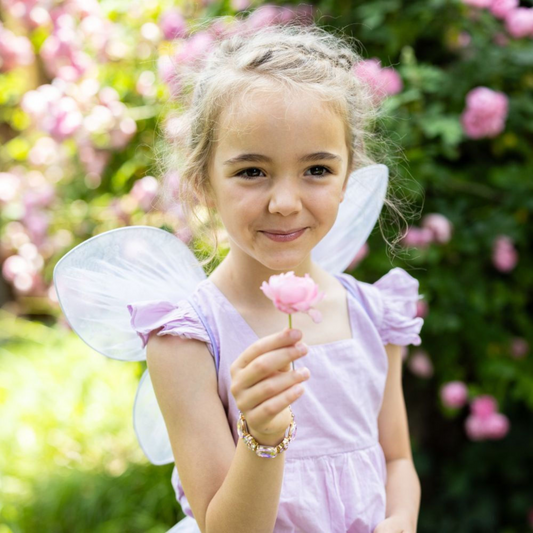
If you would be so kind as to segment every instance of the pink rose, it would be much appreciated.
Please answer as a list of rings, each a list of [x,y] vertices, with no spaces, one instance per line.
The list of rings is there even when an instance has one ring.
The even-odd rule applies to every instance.
[[[440,392],[441,399],[444,405],[449,408],[459,408],[464,406],[468,399],[468,390],[465,384],[460,381],[454,381],[446,383],[441,389]]]
[[[507,417],[500,413],[492,413],[485,417],[470,415],[465,422],[465,429],[470,439],[476,441],[490,439],[494,439],[494,440],[503,438],[509,432],[509,421]]]
[[[476,417],[483,419],[485,419],[497,412],[498,405],[496,400],[493,396],[489,395],[481,395],[472,400],[471,405],[471,413]]]
[[[533,36],[533,8],[519,7],[509,12],[505,18],[505,26],[510,35],[515,38],[520,38],[529,36]]]
[[[490,10],[493,15],[498,18],[503,19],[512,11],[517,8],[519,4],[519,0],[493,0],[491,5]]]
[[[434,242],[445,244],[451,239],[452,229],[452,225],[448,218],[441,214],[436,213],[432,213],[424,216],[421,224],[423,228],[427,228],[431,230],[433,234],[433,238]]]
[[[412,355],[408,361],[409,368],[413,374],[418,376],[422,378],[429,378],[433,376],[434,371],[432,363],[428,356],[426,352],[422,350],[416,350]]]
[[[299,312],[307,313],[311,317],[315,323],[321,322],[322,318],[321,313],[312,307],[322,300],[326,296],[324,292],[320,291],[318,286],[307,273],[304,277],[295,276],[293,271],[285,273],[271,276],[268,282],[264,282],[260,288],[267,297],[273,301],[277,309],[288,314]]]
[[[508,433],[510,424],[508,418],[504,415],[500,413],[495,413],[488,417],[485,424],[485,431],[486,437],[490,439],[497,440],[502,439]]]
[[[500,235],[496,237],[493,247],[492,260],[494,265],[500,272],[507,272],[514,269],[518,261],[518,254],[514,246],[513,240],[509,237],[504,235]]]
[[[396,94],[402,90],[403,86],[402,80],[396,70],[391,67],[382,68],[380,60],[376,58],[372,58],[367,60],[363,60],[356,64],[353,68],[354,75],[371,88],[375,103],[379,103],[388,96]]]
[[[429,244],[433,241],[433,231],[428,228],[418,228],[414,226],[410,226],[401,241],[401,244],[406,247],[414,247],[427,248]]]
[[[508,97],[503,93],[494,91],[486,87],[480,86],[470,91],[466,97],[466,107],[461,117],[461,123],[464,131],[467,136],[473,139],[485,137],[494,137],[504,130],[508,111]]]
[[[187,26],[184,18],[179,9],[169,9],[162,14],[160,18],[159,23],[165,39],[170,40],[177,38],[184,38],[187,34]]]
[[[429,309],[428,303],[424,300],[418,300],[416,303],[416,317],[420,317],[423,318],[427,316]]]

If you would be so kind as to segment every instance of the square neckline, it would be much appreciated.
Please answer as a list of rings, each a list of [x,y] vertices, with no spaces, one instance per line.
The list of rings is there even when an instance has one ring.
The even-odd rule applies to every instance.
[[[347,338],[320,344],[308,344],[306,343],[309,348],[321,348],[346,344],[355,342],[355,323],[353,315],[354,311],[352,296],[350,292],[339,278],[343,274],[333,274],[343,287],[346,295],[346,302],[348,309],[349,318],[351,333],[351,337]],[[214,290],[218,298],[227,306],[244,328],[248,331],[254,342],[260,339],[260,338],[248,323],[219,288],[207,277],[202,283],[208,283]]]

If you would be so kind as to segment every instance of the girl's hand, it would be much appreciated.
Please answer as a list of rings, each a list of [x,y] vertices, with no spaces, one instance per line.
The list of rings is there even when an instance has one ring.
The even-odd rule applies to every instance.
[[[374,529],[373,533],[416,533],[416,530],[409,521],[400,516],[391,516],[378,524],[378,526]]]
[[[231,392],[239,409],[245,417],[249,431],[260,444],[275,446],[284,438],[285,433],[291,422],[291,416],[288,406],[303,394],[303,388],[297,384],[308,379],[309,375],[302,375],[299,370],[291,371],[291,362],[307,354],[309,348],[303,343],[294,344],[301,338],[301,331],[296,329],[286,329],[280,332],[259,339],[245,350],[231,365]]]

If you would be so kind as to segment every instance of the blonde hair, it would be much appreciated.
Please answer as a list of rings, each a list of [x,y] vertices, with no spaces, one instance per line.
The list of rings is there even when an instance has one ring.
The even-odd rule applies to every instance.
[[[173,140],[167,144],[163,161],[163,173],[179,169],[178,200],[181,204],[185,218],[195,237],[211,242],[211,252],[206,254],[200,247],[195,249],[196,254],[205,257],[199,261],[204,266],[217,256],[221,241],[218,231],[221,225],[216,210],[205,208],[205,198],[210,194],[208,168],[216,143],[217,127],[221,111],[251,90],[255,90],[273,82],[279,83],[285,92],[300,90],[311,91],[335,110],[344,121],[346,128],[350,172],[376,162],[370,152],[379,149],[381,139],[372,130],[372,126],[379,117],[379,109],[369,86],[354,75],[353,68],[362,58],[353,50],[345,39],[336,36],[314,25],[292,24],[273,25],[251,32],[241,32],[220,40],[206,58],[187,71],[180,68],[178,75],[184,90],[182,96],[185,109],[179,116],[179,127]],[[384,203],[401,216],[393,201],[387,198]]]

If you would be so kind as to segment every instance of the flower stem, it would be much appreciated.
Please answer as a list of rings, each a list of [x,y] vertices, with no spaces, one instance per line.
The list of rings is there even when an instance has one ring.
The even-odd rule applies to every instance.
[[[292,327],[292,315],[290,314],[288,315],[289,319],[289,329],[293,328]],[[294,361],[291,361],[291,369],[294,370]]]

